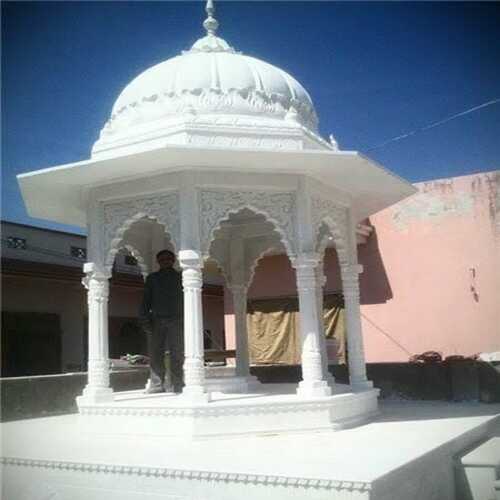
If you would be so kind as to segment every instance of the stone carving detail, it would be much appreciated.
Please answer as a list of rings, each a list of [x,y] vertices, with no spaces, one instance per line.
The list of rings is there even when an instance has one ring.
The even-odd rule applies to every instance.
[[[352,398],[352,405],[343,407],[341,401],[329,399],[322,401],[318,400],[309,402],[303,401],[296,403],[268,403],[260,405],[220,406],[200,406],[196,408],[182,407],[156,407],[144,408],[129,406],[105,406],[79,405],[79,414],[84,415],[129,416],[166,417],[180,417],[189,419],[193,418],[218,417],[245,415],[272,415],[287,412],[294,413],[301,412],[305,413],[325,410],[334,412],[337,417],[347,419],[356,416],[362,407],[375,401],[378,395],[378,390],[357,393]]]
[[[110,271],[115,255],[123,244],[123,236],[126,230],[130,228],[133,223],[143,218],[150,218],[165,226],[165,230],[169,233],[175,247],[179,248],[180,225],[179,220],[179,196],[177,192],[170,192],[144,197],[103,204],[102,208],[103,216],[103,249],[105,257],[105,265]]]
[[[174,117],[184,114],[212,114],[219,113],[261,116],[283,119],[292,105],[297,110],[299,122],[312,131],[317,131],[318,119],[314,109],[311,105],[301,100],[291,98],[285,95],[254,90],[245,88],[246,89],[231,89],[225,92],[218,89],[185,89],[182,93],[170,92],[162,92],[144,97],[140,100],[126,105],[115,111],[101,132],[101,138],[143,122],[145,117],[155,118],[156,120]]]
[[[294,477],[288,477],[258,474],[220,472],[158,467],[119,465],[100,463],[90,463],[63,461],[25,459],[11,457],[1,457],[0,464],[13,467],[34,467],[47,469],[64,470],[91,473],[118,474],[151,477],[169,477],[179,479],[186,479],[210,482],[241,483],[255,485],[260,484],[270,486],[290,487],[300,489],[324,489],[328,490],[368,492],[372,489],[370,482],[321,479]]]
[[[300,150],[300,142],[295,139],[288,139],[260,136],[248,136],[226,135],[211,135],[207,133],[204,135],[189,135],[186,141],[190,144],[202,147],[212,146],[213,147],[248,148],[254,148],[276,150],[284,149],[289,150]]]
[[[295,255],[295,247],[296,237],[295,233],[296,203],[295,194],[290,192],[241,191],[209,190],[202,190],[199,197],[201,222],[200,220],[202,251],[204,256],[208,256],[210,244],[215,231],[223,220],[245,208],[265,216],[268,221],[272,222],[280,236],[289,256]]]
[[[331,231],[335,244],[339,261],[344,262],[348,261],[347,214],[347,209],[335,203],[334,201],[319,197],[312,197],[311,201],[312,211],[313,229],[314,233],[318,238],[320,235],[320,227],[322,223],[325,223]],[[322,239],[317,242],[317,251],[324,251],[326,244],[326,240]]]

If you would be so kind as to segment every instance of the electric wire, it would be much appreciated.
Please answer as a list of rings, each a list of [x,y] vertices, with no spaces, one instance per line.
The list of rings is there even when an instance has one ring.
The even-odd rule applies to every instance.
[[[433,128],[478,110],[498,103],[500,102],[500,98],[497,98],[484,103],[473,107],[461,112],[419,128],[416,129],[410,132],[405,133],[387,140],[375,146],[369,148],[364,151],[368,152],[382,148],[393,142],[394,142],[413,136],[419,133]]]

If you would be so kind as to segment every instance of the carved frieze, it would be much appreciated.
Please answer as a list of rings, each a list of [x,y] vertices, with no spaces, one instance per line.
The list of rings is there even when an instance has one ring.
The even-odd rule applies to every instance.
[[[197,89],[185,89],[182,93],[170,92],[160,92],[146,96],[139,100],[125,105],[114,111],[101,133],[101,138],[105,137],[145,122],[174,117],[178,117],[184,114],[221,114],[254,116],[266,118],[270,117],[282,119],[292,104],[297,110],[299,122],[311,130],[316,130],[318,121],[314,108],[309,103],[275,93],[269,94],[265,92],[247,89],[230,89],[226,91],[199,88]]]
[[[57,461],[53,460],[28,459],[13,457],[0,457],[0,464],[11,467],[32,467],[55,470],[75,471],[90,474],[96,473],[105,474],[138,476],[164,478],[186,479],[198,481],[205,481],[209,484],[220,483],[240,483],[252,485],[259,485],[287,487],[303,490],[308,489],[324,489],[328,491],[368,492],[371,488],[370,482],[353,481],[292,477],[277,476],[261,474],[256,474],[198,470],[194,469],[177,469],[171,468],[102,463],[76,462],[61,460]]]

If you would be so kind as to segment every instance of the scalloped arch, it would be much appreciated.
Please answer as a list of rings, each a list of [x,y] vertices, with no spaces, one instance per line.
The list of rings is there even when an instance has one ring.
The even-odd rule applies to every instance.
[[[228,210],[225,217],[220,218],[218,223],[212,230],[210,236],[210,245],[213,240],[214,232],[221,228],[221,223],[229,219],[231,215],[235,215],[244,210],[245,209],[252,211],[255,215],[262,215],[265,219],[265,221],[270,223],[273,225],[273,229],[279,236],[281,243],[284,245],[287,252],[287,256],[291,254],[291,248],[284,231],[280,228],[279,224],[276,220],[269,216],[267,212],[259,209],[249,204],[247,204],[236,210]]]
[[[148,274],[148,268],[140,252],[132,245],[124,240],[124,235],[135,223],[145,219],[152,220],[165,227],[165,226],[156,216],[143,213],[138,213],[124,221],[122,226],[119,227],[114,238],[109,242],[109,248],[106,252],[105,267],[110,274],[116,255],[120,249],[125,248],[130,251],[133,256],[137,259],[143,275]],[[169,232],[165,230],[165,234],[168,236],[174,247],[174,251],[176,254],[175,244]]]
[[[247,275],[246,277],[246,285],[247,287],[251,286],[253,280],[255,275],[256,270],[260,261],[273,251],[276,248],[271,246],[264,250],[260,252],[257,256],[258,257],[253,258],[252,262],[249,267],[248,277]]]
[[[208,256],[204,257],[204,261],[209,260],[207,259],[213,260],[216,264],[224,279],[227,285],[228,284],[230,283],[229,278],[226,269],[222,264],[222,262],[220,258],[218,258],[216,254],[211,254]]]
[[[164,227],[164,231],[168,236],[175,250],[178,248],[179,228],[178,205],[178,192],[170,192],[147,197],[131,199],[103,204],[103,244],[102,248],[104,264],[108,272],[111,272],[114,259],[118,250],[128,244],[124,239],[125,232],[141,219],[147,219],[152,220]]]
[[[201,242],[203,255],[208,257],[211,243],[214,239],[215,232],[221,228],[221,223],[245,209],[252,211],[255,215],[262,215],[266,221],[273,225],[273,229],[279,236],[281,242],[284,246],[289,257],[293,258],[295,254],[295,198],[294,193],[244,192],[220,191],[201,191],[200,196],[200,211],[202,221]]]

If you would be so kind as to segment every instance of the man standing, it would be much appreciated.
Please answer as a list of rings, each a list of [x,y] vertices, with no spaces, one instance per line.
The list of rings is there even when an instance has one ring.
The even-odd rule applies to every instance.
[[[156,258],[161,270],[149,274],[145,282],[143,301],[139,313],[139,318],[142,328],[148,336],[148,346],[150,361],[150,384],[145,392],[149,394],[165,392],[164,382],[165,372],[164,354],[167,347],[170,353],[170,376],[175,392],[181,392],[183,385],[183,367],[184,355],[183,332],[183,302],[182,279],[181,273],[172,268],[175,262],[175,254],[167,249],[158,252]]]

